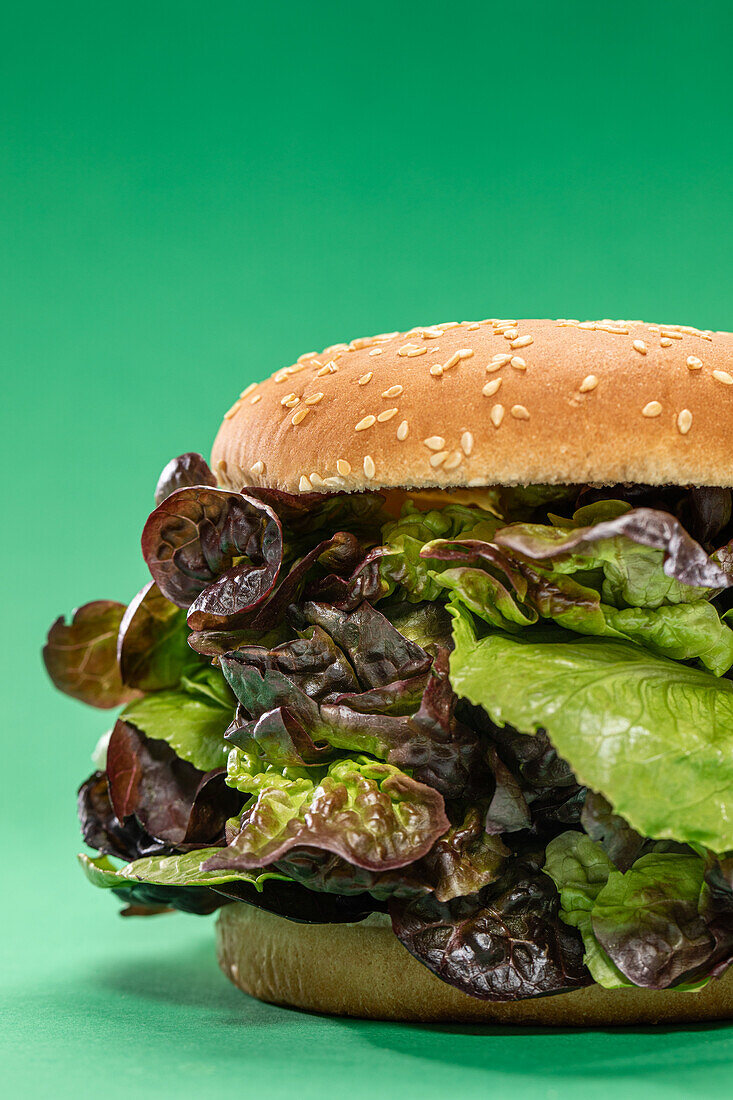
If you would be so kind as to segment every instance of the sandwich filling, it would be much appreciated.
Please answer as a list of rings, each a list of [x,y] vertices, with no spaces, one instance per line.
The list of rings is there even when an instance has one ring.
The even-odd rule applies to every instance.
[[[236,899],[300,922],[354,922],[385,912],[405,949],[444,981],[478,998],[503,1001],[560,993],[586,985],[696,991],[721,976],[733,959],[733,529],[730,489],[628,486],[538,486],[484,489],[479,492],[288,494],[267,488],[221,489],[201,456],[186,453],[164,468],[141,546],[152,579],[128,605],[96,600],[52,625],[43,657],[55,686],[92,706],[123,709],[95,750],[96,769],[78,791],[83,839],[97,854],[78,857],[90,881],[122,899],[125,914],[144,915],[176,909],[204,915]]]

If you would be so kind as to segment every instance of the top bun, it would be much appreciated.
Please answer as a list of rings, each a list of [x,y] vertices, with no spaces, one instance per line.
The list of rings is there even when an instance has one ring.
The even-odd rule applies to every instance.
[[[273,487],[295,493],[387,488],[468,487],[546,483],[733,485],[733,334],[676,325],[648,324],[636,321],[494,320],[449,323],[358,339],[304,355],[263,382],[248,387],[226,415],[213,448],[212,463],[220,483],[235,489],[253,485]]]

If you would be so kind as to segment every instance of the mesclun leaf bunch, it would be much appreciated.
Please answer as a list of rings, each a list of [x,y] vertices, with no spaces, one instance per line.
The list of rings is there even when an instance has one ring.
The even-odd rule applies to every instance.
[[[77,799],[84,840],[98,854],[79,857],[89,881],[123,901],[125,915],[151,915],[175,909],[204,914],[238,900],[301,922],[350,922],[388,911],[396,937],[438,977],[477,998],[506,1001],[569,991],[595,982],[607,988],[698,989],[721,975],[733,959],[733,633],[729,624],[733,578],[731,495],[727,489],[569,486],[489,489],[467,503],[404,494],[400,515],[381,493],[289,494],[268,488],[222,489],[201,456],[190,452],[169,462],[159,478],[141,544],[150,578],[128,605],[98,600],[53,623],[43,655],[51,678],[68,695],[99,708],[122,708]]]

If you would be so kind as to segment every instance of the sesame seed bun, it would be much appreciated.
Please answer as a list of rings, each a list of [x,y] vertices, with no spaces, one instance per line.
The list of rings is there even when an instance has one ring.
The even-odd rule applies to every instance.
[[[235,903],[222,908],[217,924],[217,954],[222,971],[244,992],[267,1002],[318,1012],[379,1019],[581,1027],[690,1022],[733,1018],[733,970],[696,993],[634,989],[606,990],[597,985],[558,995],[505,1003],[478,1000],[441,981],[406,951],[383,917],[349,925],[301,925],[245,904]]]
[[[733,334],[680,326],[617,321],[489,320],[478,322],[449,323],[361,339],[306,355],[260,384],[250,386],[227,413],[214,445],[212,463],[220,483],[236,489],[258,484],[296,492],[382,488],[467,487],[540,483],[617,483],[733,485]]]

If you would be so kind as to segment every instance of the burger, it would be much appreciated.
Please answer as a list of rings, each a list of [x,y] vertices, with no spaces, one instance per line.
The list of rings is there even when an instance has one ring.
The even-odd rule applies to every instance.
[[[88,603],[51,627],[43,655],[55,686],[89,705],[123,709],[94,752],[95,770],[78,791],[83,840],[96,854],[78,857],[89,881],[122,900],[125,915],[217,912],[218,961],[240,989],[265,1001],[328,1013],[403,1020],[472,1021],[578,1026],[733,1018],[733,401],[733,335],[683,326],[610,321],[492,319],[421,327],[333,345],[247,387],[225,415],[209,466],[199,454],[184,453],[164,467],[141,539],[150,579],[127,607],[107,599]]]

